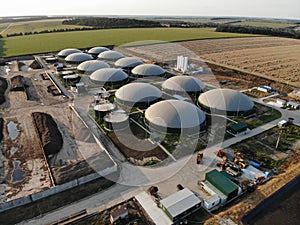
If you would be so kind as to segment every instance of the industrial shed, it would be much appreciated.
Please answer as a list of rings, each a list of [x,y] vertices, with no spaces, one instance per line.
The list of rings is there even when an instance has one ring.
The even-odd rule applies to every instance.
[[[240,122],[238,123],[233,124],[229,126],[228,125],[227,131],[231,134],[235,135],[239,134],[243,132],[246,132],[248,128],[248,125],[245,123]]]
[[[154,104],[148,108],[145,112],[145,118],[146,122],[151,129],[159,132],[166,133],[178,133],[185,134],[189,135],[199,133],[200,131],[205,129],[205,114],[197,107],[193,104],[184,101],[176,100],[166,100]]]
[[[90,79],[97,84],[102,85],[116,87],[118,87],[127,82],[128,76],[122,69],[108,68],[105,68],[97,70],[90,75]]]
[[[66,62],[72,64],[79,64],[85,61],[91,60],[94,58],[90,55],[85,53],[73,53],[69,55],[65,58],[65,60]]]
[[[82,53],[82,51],[78,49],[70,48],[66,49],[61,50],[58,54],[58,57],[65,58],[69,55],[75,53]]]
[[[177,221],[179,219],[183,218],[198,209],[201,205],[201,201],[193,192],[186,188],[185,188],[181,190],[172,195],[171,195],[164,199],[160,201],[160,205],[161,205],[163,210],[173,222]]]
[[[227,196],[227,200],[228,200],[238,195],[239,191],[239,187],[220,172],[215,169],[207,173],[206,174],[205,179],[217,189],[221,192],[226,196]]]
[[[110,51],[105,51],[99,54],[98,57],[98,58],[102,60],[115,61],[119,59],[124,57],[125,56],[121,53],[117,51],[109,50]]]
[[[177,94],[181,95],[186,94],[193,94],[198,95],[202,92],[203,92],[205,88],[205,84],[200,80],[194,77],[190,76],[175,76],[166,80],[162,85],[162,90],[167,93],[172,95]]]
[[[106,63],[99,60],[89,60],[84,62],[83,62],[78,65],[77,68],[78,71],[89,74],[95,72],[97,70],[105,68],[109,68],[110,66]]]
[[[159,76],[163,76],[165,74],[165,70],[161,67],[157,65],[151,64],[142,64],[137,66],[130,72],[134,75],[138,77],[144,77]]]
[[[126,85],[125,85],[116,91],[115,96],[116,101],[119,105],[123,105],[131,107],[135,106],[142,107],[146,107],[160,100],[162,96],[162,92],[156,87],[150,84],[146,83],[131,83]]]
[[[204,110],[212,113],[221,114],[226,114],[230,116],[243,116],[245,117],[254,114],[255,112],[254,104],[248,96],[238,91],[229,89],[214,89],[204,93],[199,96],[198,101],[199,106]]]

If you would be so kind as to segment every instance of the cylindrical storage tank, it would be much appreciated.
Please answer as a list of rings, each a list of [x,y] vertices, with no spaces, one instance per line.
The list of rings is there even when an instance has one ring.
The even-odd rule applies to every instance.
[[[101,118],[101,119],[106,115],[112,111],[116,108],[115,104],[109,103],[105,103],[103,104],[99,104],[94,106],[94,111],[96,119],[97,118]]]
[[[123,84],[128,80],[128,76],[122,69],[108,68],[104,68],[96,71],[91,74],[90,79],[95,83],[100,85],[104,85],[108,86],[109,85],[115,87],[119,86]]]
[[[102,60],[115,61],[119,59],[124,57],[125,56],[121,53],[116,51],[110,50],[109,51],[105,51],[99,54],[98,57],[98,58]]]
[[[143,61],[139,59],[132,57],[125,57],[120,59],[115,62],[115,66],[123,69],[130,70],[139,65],[143,64]]]
[[[140,65],[135,67],[131,72],[133,75],[140,77],[144,77],[159,76],[163,76],[165,74],[165,70],[161,67],[157,65],[151,64],[142,64]]]
[[[129,125],[129,116],[125,111],[121,110],[116,110],[118,111],[114,111],[108,114],[104,117],[104,123],[105,127],[109,130],[122,130],[128,127]]]
[[[97,70],[105,68],[109,68],[110,66],[106,63],[99,60],[90,60],[83,62],[78,65],[77,68],[78,71],[88,74],[90,74],[96,71]]]
[[[199,96],[198,101],[199,106],[204,110],[212,113],[221,114],[225,114],[235,116],[247,116],[253,114],[255,111],[254,104],[248,96],[238,91],[230,89],[214,89],[204,93]]]
[[[66,49],[61,50],[58,54],[58,57],[63,58],[65,58],[69,55],[75,53],[82,53],[82,51],[78,49],[70,48]]]
[[[88,50],[89,55],[90,54],[94,57],[96,58],[100,53],[107,51],[111,50],[110,49],[105,47],[94,47]]]
[[[162,90],[167,93],[172,95],[175,94],[183,95],[186,94],[191,94],[198,95],[203,92],[205,88],[205,84],[200,80],[194,77],[190,76],[183,76],[179,75],[181,76],[175,76],[168,79],[162,84]]]
[[[162,92],[156,87],[150,84],[146,83],[131,83],[126,85],[125,85],[116,91],[115,96],[116,102],[121,105],[124,105],[130,107],[136,106],[141,107],[146,107],[160,100],[162,96]]]
[[[194,104],[183,101],[177,100],[166,100],[154,104],[148,108],[145,112],[145,120],[151,130],[157,131],[163,133],[168,133],[185,134],[190,135],[198,133],[202,130],[204,130],[206,117],[204,113],[197,107]]]
[[[85,61],[91,60],[94,58],[90,55],[85,53],[74,53],[69,55],[65,58],[65,60],[66,62],[72,64],[79,64]]]

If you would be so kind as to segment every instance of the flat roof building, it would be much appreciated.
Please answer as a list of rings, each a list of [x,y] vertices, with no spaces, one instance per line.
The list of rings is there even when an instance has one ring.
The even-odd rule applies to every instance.
[[[160,201],[161,206],[164,211],[173,222],[177,221],[179,219],[183,218],[198,209],[201,205],[201,201],[193,192],[186,188],[183,189],[175,193]]]

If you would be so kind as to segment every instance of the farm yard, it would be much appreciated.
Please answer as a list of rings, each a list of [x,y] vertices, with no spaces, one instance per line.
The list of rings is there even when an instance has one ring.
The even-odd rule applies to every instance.
[[[269,79],[294,86],[300,87],[300,41],[292,39],[272,37],[256,37],[254,38],[224,39],[220,40],[203,40],[180,43],[185,47],[199,55],[203,61],[210,63],[215,64],[251,74]]]

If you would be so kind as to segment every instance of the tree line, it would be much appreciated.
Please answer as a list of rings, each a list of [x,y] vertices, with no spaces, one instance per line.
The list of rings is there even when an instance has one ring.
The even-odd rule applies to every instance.
[[[161,26],[160,22],[153,21],[149,20],[142,20],[123,18],[106,18],[94,17],[92,18],[77,18],[69,20],[65,20],[61,23],[67,25],[75,25],[88,26],[96,28],[104,29],[119,28],[140,28],[157,27],[161,27]]]
[[[232,25],[226,24],[222,24],[224,25],[219,25],[216,29],[217,32],[223,32],[238,33],[257,34],[267,35],[274,36],[292,38],[300,39],[300,32],[290,28],[278,28],[264,27],[248,26]]]

